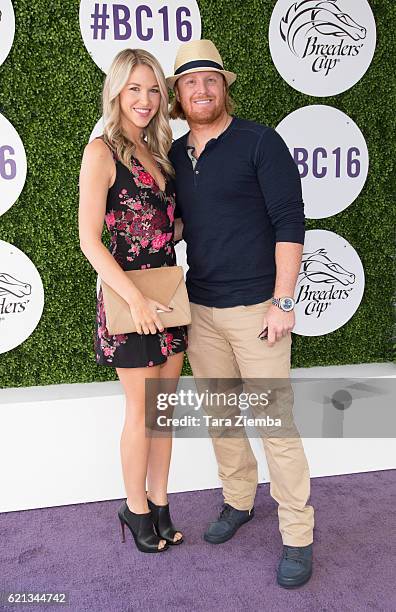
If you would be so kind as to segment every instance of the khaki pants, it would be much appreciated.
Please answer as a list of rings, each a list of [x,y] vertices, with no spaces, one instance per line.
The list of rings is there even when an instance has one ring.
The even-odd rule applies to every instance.
[[[188,329],[188,357],[195,378],[207,378],[290,379],[291,334],[276,342],[273,347],[269,347],[266,341],[260,341],[257,337],[262,329],[263,316],[270,304],[269,300],[260,304],[227,308],[207,307],[191,303],[192,322]],[[274,437],[262,436],[263,443],[269,470],[271,495],[278,504],[279,527],[284,545],[305,546],[313,542],[314,512],[312,506],[306,504],[310,495],[310,480],[309,469],[300,437],[298,433],[292,437]],[[223,486],[224,501],[239,510],[249,510],[253,506],[258,480],[257,463],[246,434],[236,437],[211,437]]]

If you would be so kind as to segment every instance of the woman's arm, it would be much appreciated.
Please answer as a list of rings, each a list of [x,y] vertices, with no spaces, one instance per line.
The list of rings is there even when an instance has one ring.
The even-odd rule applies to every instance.
[[[85,256],[102,279],[120,295],[129,305],[136,298],[138,291],[134,285],[125,274],[121,267],[103,244],[101,239],[106,208],[107,191],[114,180],[115,174],[114,162],[107,146],[101,140],[97,139],[86,146],[83,156],[80,175],[79,229],[80,247]]]
[[[106,203],[108,190],[115,180],[115,166],[109,149],[101,140],[97,139],[86,146],[83,157],[80,174],[79,232],[80,240],[80,247],[85,256],[102,279],[129,304],[132,316],[138,333],[154,334],[164,329],[157,313],[157,308],[168,311],[168,306],[145,297],[136,287],[101,241],[102,232],[106,208]]]

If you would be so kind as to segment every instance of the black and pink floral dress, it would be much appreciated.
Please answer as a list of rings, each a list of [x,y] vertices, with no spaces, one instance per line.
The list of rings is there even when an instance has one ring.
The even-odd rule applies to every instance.
[[[108,191],[105,220],[111,236],[110,251],[123,270],[145,269],[166,266],[174,266],[176,262],[173,239],[175,199],[174,183],[170,177],[166,177],[165,191],[161,191],[154,179],[140,164],[137,159],[133,158],[132,172],[112,152],[116,167],[116,178],[114,184]],[[187,346],[186,327],[167,328],[161,333],[147,335],[135,333],[109,335],[106,326],[106,319],[101,288],[97,300],[96,328],[95,341],[96,362],[101,365],[124,368],[148,367],[164,363],[168,357],[185,350]]]

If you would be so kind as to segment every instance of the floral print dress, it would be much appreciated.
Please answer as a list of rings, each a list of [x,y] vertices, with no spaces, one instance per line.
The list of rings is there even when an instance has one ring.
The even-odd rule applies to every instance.
[[[147,269],[151,268],[176,265],[174,246],[174,222],[175,194],[174,183],[170,177],[166,177],[165,191],[161,191],[154,179],[142,166],[136,158],[132,159],[132,172],[112,152],[116,167],[116,179],[107,196],[105,221],[111,236],[109,250],[123,270]],[[95,345],[96,362],[101,365],[124,368],[148,367],[164,363],[168,357],[186,349],[187,345],[186,327],[167,328],[161,333],[147,335],[135,333],[109,335],[106,325],[106,315],[103,302],[102,290],[100,288],[97,299]]]

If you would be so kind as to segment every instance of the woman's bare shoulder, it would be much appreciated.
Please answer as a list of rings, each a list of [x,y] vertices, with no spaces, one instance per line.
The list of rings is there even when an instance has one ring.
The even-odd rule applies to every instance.
[[[102,138],[96,138],[87,144],[84,150],[84,156],[90,160],[101,160],[101,161],[105,160],[112,161],[112,154],[109,147],[105,143]]]

